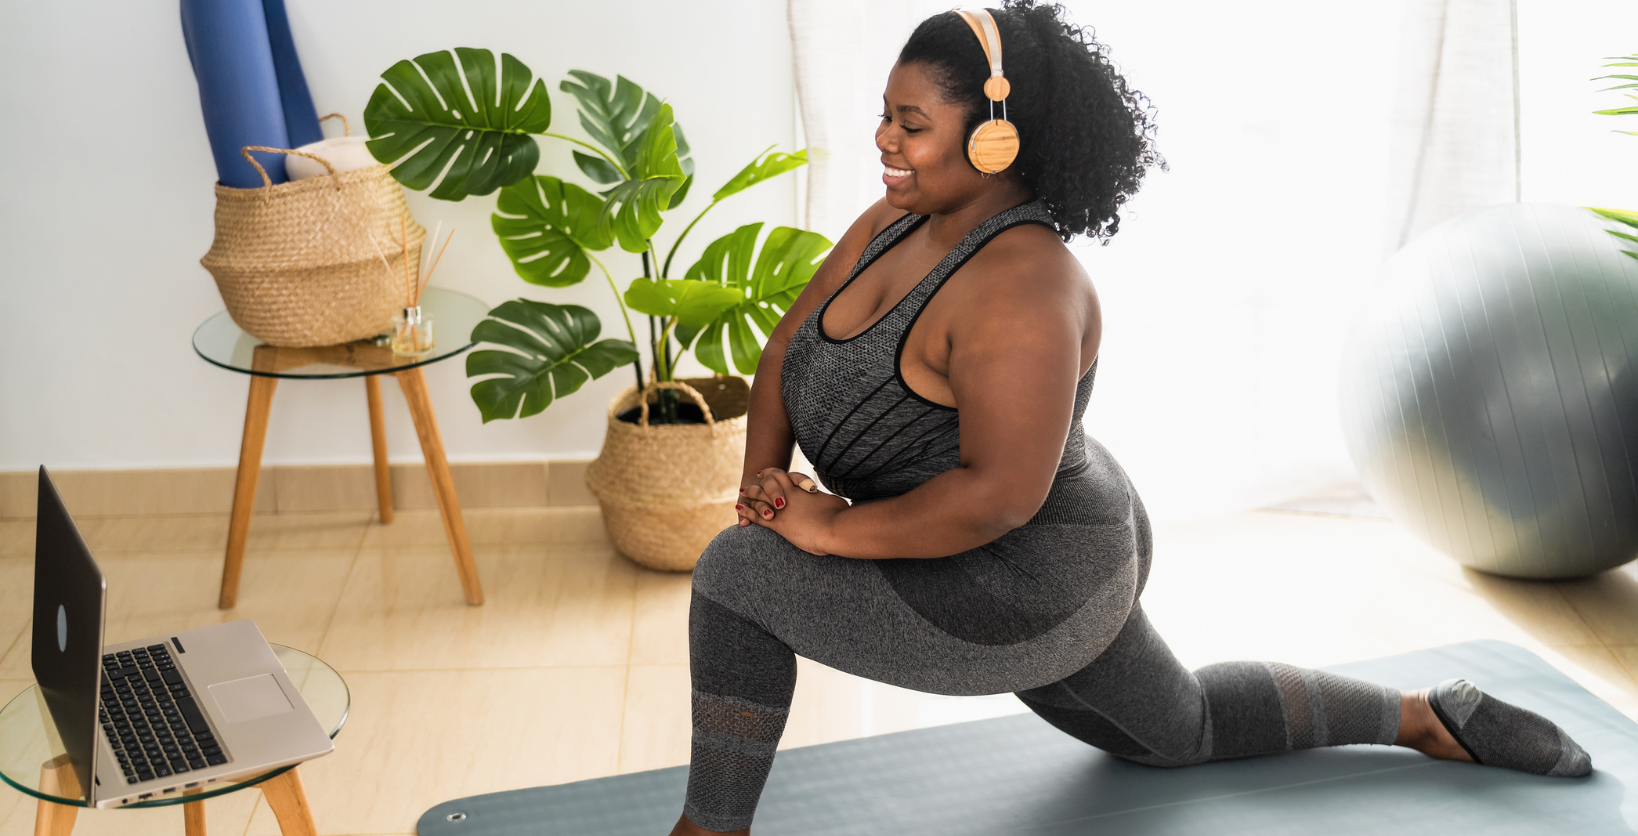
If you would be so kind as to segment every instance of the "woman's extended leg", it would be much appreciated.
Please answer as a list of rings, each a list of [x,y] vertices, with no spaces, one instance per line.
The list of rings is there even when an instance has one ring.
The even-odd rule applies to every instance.
[[[1582,775],[1591,770],[1588,755],[1549,720],[1484,695],[1463,680],[1450,680],[1426,692],[1407,693],[1336,674],[1265,662],[1227,662],[1190,672],[1179,663],[1138,606],[1133,608],[1128,622],[1108,648],[1088,666],[1059,682],[1017,693],[1033,711],[1059,729],[1110,753],[1155,766],[1180,766],[1218,760],[1345,744],[1405,745],[1435,757],[1479,762],[1547,775]]]

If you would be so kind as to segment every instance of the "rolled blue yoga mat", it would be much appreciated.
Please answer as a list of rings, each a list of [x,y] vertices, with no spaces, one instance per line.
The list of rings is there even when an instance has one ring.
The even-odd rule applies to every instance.
[[[232,188],[255,188],[263,185],[259,174],[239,153],[245,145],[289,148],[322,138],[311,99],[295,50],[282,0],[234,0],[181,0],[180,7],[184,38],[199,87],[201,106],[220,182]],[[273,184],[287,182],[283,155],[263,154],[257,155]]]
[[[296,50],[283,0],[262,0],[273,61],[289,143],[292,148],[319,141],[324,138],[312,99]]]

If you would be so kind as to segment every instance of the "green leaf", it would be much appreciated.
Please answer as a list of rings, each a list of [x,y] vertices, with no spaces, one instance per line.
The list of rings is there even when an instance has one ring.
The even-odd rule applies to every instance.
[[[649,239],[664,223],[660,213],[669,207],[671,197],[688,178],[679,161],[670,104],[662,104],[647,129],[637,141],[635,157],[629,171],[632,176],[609,192],[603,211],[603,222],[611,226],[622,249],[636,253],[647,249]]]
[[[685,274],[685,280],[706,282],[733,289],[739,295],[738,304],[697,328],[679,321],[676,335],[684,346],[691,345],[701,363],[719,373],[728,374],[728,363],[722,347],[726,336],[734,367],[740,374],[754,374],[761,355],[763,342],[814,275],[832,243],[817,233],[782,226],[769,233],[758,254],[755,247],[763,225],[757,222],[741,227],[709,244],[700,258]]]
[[[491,226],[518,275],[533,284],[562,288],[580,282],[589,274],[591,266],[587,251],[602,251],[612,246],[612,232],[601,220],[604,201],[577,186],[550,176],[535,176],[501,189]]]
[[[1627,210],[1612,209],[1595,207],[1584,207],[1598,215],[1633,228],[1638,228],[1638,212]]]
[[[612,83],[606,78],[581,70],[570,70],[574,81],[566,80],[560,83],[560,89],[573,95],[580,105],[579,116],[581,125],[594,140],[608,150],[630,172],[636,164],[638,143],[660,109],[662,101],[625,77],[620,76]],[[602,161],[607,168],[596,173],[580,160],[578,153],[576,160],[582,171],[598,183],[609,184],[626,178],[616,176],[606,179],[615,168]],[[678,156],[685,175],[692,176],[694,169],[689,147],[677,128]],[[678,193],[686,194],[686,184]]]
[[[619,182],[623,179],[620,173],[613,165],[603,158],[578,151],[573,151],[573,156],[576,164],[587,177],[600,184],[607,184]]]
[[[672,280],[639,278],[634,280],[624,295],[624,301],[632,309],[652,316],[675,317],[678,321],[678,328],[698,329],[741,303],[745,297],[741,291],[712,282],[695,280]]]
[[[575,305],[560,306],[519,298],[502,304],[472,330],[472,341],[501,345],[514,351],[480,350],[467,354],[466,369],[468,378],[493,375],[472,385],[471,394],[485,423],[496,419],[531,416],[544,410],[556,399],[576,392],[585,383],[637,359],[636,348],[628,341],[612,339],[596,341],[601,325],[595,313]]]
[[[528,134],[546,132],[551,122],[550,98],[542,81],[532,80],[531,70],[509,54],[501,54],[498,77],[494,55],[486,49],[457,48],[453,55],[448,51],[428,53],[409,61],[399,61],[382,74],[385,83],[378,85],[365,109],[367,146],[376,160],[394,165],[392,175],[406,187],[422,191],[437,183],[430,196],[455,202],[471,195],[485,195],[530,175],[539,161],[538,145]]]
[[[1623,108],[1593,111],[1597,115],[1627,115],[1638,114],[1638,106],[1631,106]]]
[[[733,177],[713,195],[713,201],[718,201],[804,165],[808,162],[807,150],[803,149],[791,154],[773,151],[771,146]]]

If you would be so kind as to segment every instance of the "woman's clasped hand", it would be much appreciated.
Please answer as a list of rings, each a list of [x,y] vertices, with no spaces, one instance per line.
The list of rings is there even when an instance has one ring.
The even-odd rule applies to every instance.
[[[838,496],[820,492],[811,477],[779,468],[769,467],[756,472],[754,477],[747,478],[740,489],[741,499],[736,505],[739,527],[756,524],[774,531],[799,548],[817,555],[829,554],[826,544],[831,527],[838,515],[849,507],[848,501]]]

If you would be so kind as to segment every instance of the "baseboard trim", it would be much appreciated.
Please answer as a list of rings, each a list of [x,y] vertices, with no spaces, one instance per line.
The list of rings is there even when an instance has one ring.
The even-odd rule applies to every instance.
[[[236,472],[234,467],[115,470],[53,470],[52,480],[71,512],[77,517],[167,515],[230,513]],[[450,469],[463,509],[595,505],[596,501],[585,486],[584,471],[590,460],[560,460],[544,462],[451,463]],[[255,513],[306,513],[326,511],[372,511],[377,509],[373,468],[369,465],[264,466],[258,481]],[[32,519],[36,513],[36,471],[0,471],[0,519]],[[437,507],[424,464],[391,465],[394,508],[406,510]]]

